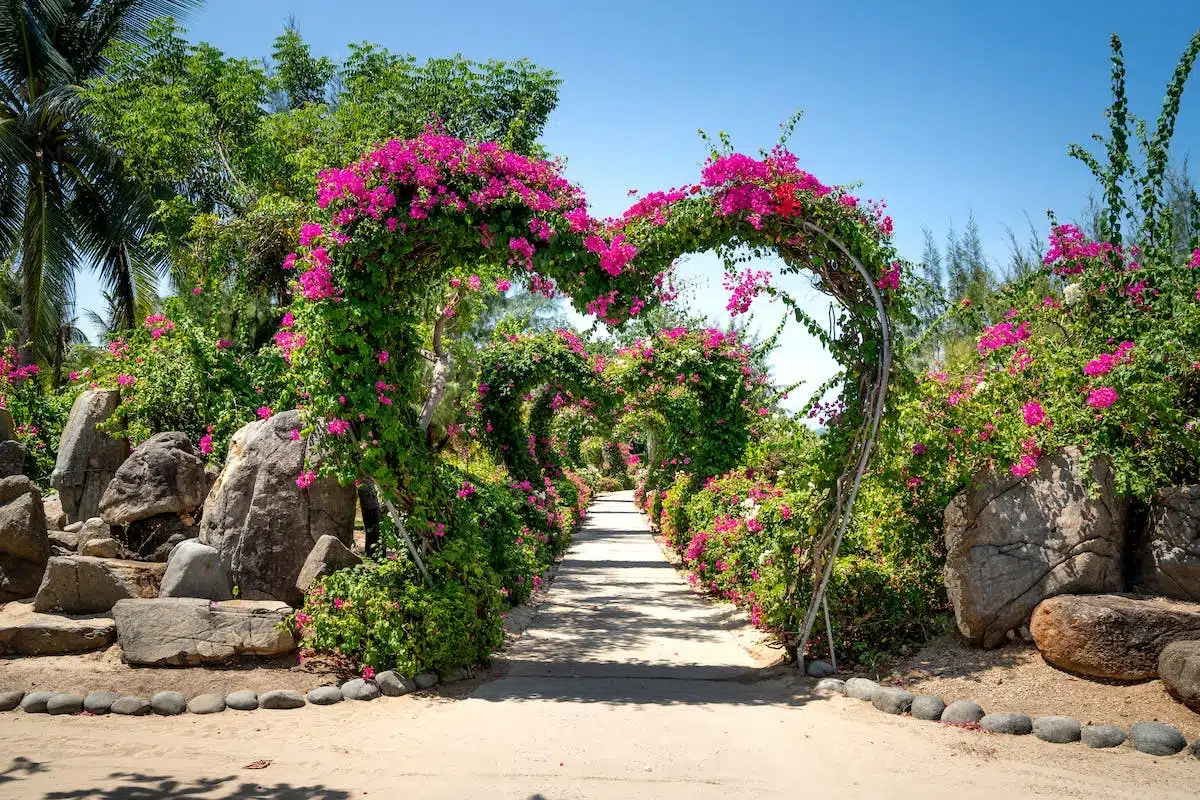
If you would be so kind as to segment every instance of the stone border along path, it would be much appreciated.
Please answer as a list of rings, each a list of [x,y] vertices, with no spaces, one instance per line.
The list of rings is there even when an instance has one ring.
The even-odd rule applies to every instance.
[[[764,673],[731,633],[742,625],[728,619],[729,611],[711,603],[700,603],[655,540],[643,515],[633,506],[631,491],[598,496],[592,510],[619,518],[621,527],[584,526],[567,556],[547,574],[555,579],[553,595],[535,596],[505,633],[510,645],[496,658],[511,695],[513,683],[545,684],[556,679],[615,681],[631,679],[747,682]],[[1160,722],[1135,723],[1129,732],[1111,725],[1085,725],[1065,715],[1032,718],[1020,713],[987,713],[973,700],[958,700],[947,705],[937,696],[916,694],[867,679],[822,677],[815,685],[815,695],[838,694],[868,702],[881,712],[993,733],[1027,735],[1055,744],[1082,742],[1092,748],[1115,748],[1129,740],[1137,751],[1165,757],[1185,751],[1200,760],[1200,737],[1189,745],[1181,732]],[[229,710],[288,709],[401,696],[437,685],[440,676],[430,672],[409,678],[387,670],[370,679],[354,678],[340,685],[317,686],[304,694],[291,690],[197,695],[189,700],[179,691],[160,691],[149,699],[96,690],[84,696],[52,692],[0,691],[0,712],[19,709],[27,713],[149,715],[213,714]],[[470,678],[472,671],[461,669],[441,677],[444,684]],[[486,683],[475,692],[482,697],[490,693]],[[824,672],[825,662],[813,662],[810,667]]]

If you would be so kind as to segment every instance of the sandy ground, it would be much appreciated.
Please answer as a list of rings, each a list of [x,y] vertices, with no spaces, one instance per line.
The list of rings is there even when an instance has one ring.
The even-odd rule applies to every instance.
[[[483,680],[464,687],[462,698],[417,696],[303,709],[164,718],[52,717],[15,712],[0,715],[0,798],[92,798],[112,800],[163,798],[338,800],[345,798],[789,798],[804,796],[916,798],[1194,798],[1200,782],[1200,762],[1181,756],[1154,759],[1125,747],[1106,751],[968,731],[881,714],[866,704],[839,696],[827,699],[809,695],[811,682],[757,667],[715,608],[698,600],[664,559],[629,500],[629,492],[602,497],[528,629]]]

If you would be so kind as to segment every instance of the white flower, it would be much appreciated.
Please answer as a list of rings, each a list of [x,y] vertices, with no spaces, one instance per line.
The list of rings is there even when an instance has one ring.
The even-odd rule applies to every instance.
[[[1064,299],[1067,305],[1074,305],[1082,299],[1084,290],[1080,282],[1074,282],[1066,286],[1064,290]]]

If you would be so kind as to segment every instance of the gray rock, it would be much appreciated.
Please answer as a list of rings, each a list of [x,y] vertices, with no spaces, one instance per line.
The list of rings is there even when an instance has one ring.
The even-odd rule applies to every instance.
[[[26,477],[18,475],[0,479],[0,603],[32,596],[37,590],[51,554],[42,500],[36,486]]]
[[[973,643],[990,648],[1003,644],[1009,631],[1022,626],[1040,601],[1057,594],[1120,591],[1124,585],[1122,556],[1125,538],[1126,504],[1116,498],[1111,470],[1105,461],[1095,460],[1090,469],[1100,495],[1090,498],[1080,450],[1068,447],[1061,453],[1040,458],[1034,474],[1022,480],[1005,470],[976,476],[973,487],[954,498],[945,511],[945,537],[947,556],[944,578],[960,631]]]
[[[417,674],[413,679],[418,689],[427,689],[433,686],[437,683],[437,675],[434,673],[427,672]]]
[[[1179,731],[1168,725],[1157,722],[1135,723],[1131,729],[1130,738],[1135,749],[1141,752],[1158,756],[1164,756],[1173,755],[1183,750],[1187,745],[1187,741]]]
[[[937,721],[941,719],[946,705],[939,697],[932,695],[919,695],[913,699],[910,709],[911,715],[915,718],[928,721]]]
[[[90,713],[98,715],[108,714],[113,704],[116,700],[120,699],[121,695],[110,691],[101,690],[89,692],[84,699],[84,710]]]
[[[228,572],[218,552],[213,548],[194,540],[186,540],[175,546],[170,555],[160,589],[159,597],[189,597],[220,601],[232,599],[232,586]]]
[[[78,520],[63,527],[62,530],[69,533],[79,533],[83,528],[85,521],[82,520]]]
[[[1200,759],[1200,738],[1198,738],[1188,747],[1188,752],[1193,758]]]
[[[339,570],[352,567],[362,563],[362,559],[348,548],[336,537],[326,534],[319,538],[303,564],[295,585],[297,590],[303,594],[320,578]]]
[[[1169,487],[1159,491],[1150,505],[1145,529],[1138,543],[1134,583],[1140,592],[1200,603],[1200,484],[1186,486]]]
[[[806,667],[806,672],[808,676],[816,678],[822,678],[834,675],[836,671],[833,666],[828,662],[820,660],[809,661]]]
[[[239,690],[230,694],[225,697],[226,706],[231,709],[245,711],[257,710],[259,707],[259,699],[257,693],[249,690]]]
[[[25,449],[20,443],[14,440],[0,441],[0,477],[6,477],[23,474],[25,461]]]
[[[134,449],[116,471],[103,494],[99,505],[101,516],[110,524],[123,525],[163,514],[195,516],[203,504],[208,488],[203,462],[186,434],[179,432],[164,432],[153,436]]]
[[[456,667],[439,673],[439,681],[444,684],[450,684],[459,682],[471,678],[471,671],[463,667]]]
[[[379,687],[373,679],[367,680],[360,678],[355,678],[345,682],[341,687],[341,691],[344,697],[352,700],[367,701],[376,699],[381,695],[381,691]]]
[[[82,522],[75,531],[78,536],[78,547],[82,547],[87,540],[96,539],[113,538],[114,532],[119,532],[119,528],[108,524],[101,518],[97,516]]]
[[[61,531],[65,529],[68,524],[67,516],[63,510],[62,504],[57,495],[43,499],[43,509],[48,529]]]
[[[6,408],[0,408],[0,439],[5,440],[10,440],[14,438],[14,421],[11,412]]]
[[[1126,734],[1121,728],[1110,725],[1084,725],[1081,729],[1081,741],[1090,748],[1110,748],[1119,746],[1126,741]]]
[[[76,398],[60,437],[56,463],[51,476],[51,485],[58,490],[61,503],[69,523],[97,516],[101,497],[128,453],[128,443],[122,438],[111,436],[96,429],[97,424],[104,422],[114,413],[120,402],[119,390],[87,390]]]
[[[0,692],[0,712],[10,711],[18,707],[25,694],[23,690],[12,690]]]
[[[834,678],[823,678],[816,683],[815,691],[819,693],[828,693],[845,694],[846,690],[845,685],[845,681]]]
[[[102,538],[90,539],[83,543],[79,550],[81,555],[95,557],[111,559],[119,558],[122,553],[122,549],[119,545],[117,541],[111,538],[106,537]]]
[[[880,688],[879,684],[871,680],[857,677],[846,680],[845,685],[845,694],[850,697],[865,701],[871,701],[876,691]]]
[[[994,733],[1017,735],[1026,735],[1032,732],[1032,721],[1027,715],[1019,713],[1003,712],[983,715],[978,724],[985,730]]]
[[[156,598],[165,567],[161,564],[83,556],[56,556],[50,558],[33,603],[33,610],[40,612],[60,611],[79,614],[107,612],[121,599]]]
[[[113,702],[110,707],[111,713],[119,715],[138,716],[146,716],[150,714],[152,710],[150,701],[144,698],[132,696],[124,696]]]
[[[259,695],[259,707],[265,709],[288,710],[305,706],[305,698],[298,692],[291,690],[272,690]]]
[[[1166,646],[1161,652],[1158,662],[1158,673],[1168,693],[1193,710],[1200,712],[1200,640],[1193,641],[1176,641]]]
[[[182,714],[187,708],[187,702],[185,697],[182,693],[175,691],[162,691],[153,695],[150,700],[152,710],[158,715],[170,716]]]
[[[187,709],[189,713],[200,715],[218,713],[225,711],[226,707],[226,702],[224,696],[217,694],[202,694],[194,697],[187,703]]]
[[[16,601],[5,604],[0,610],[0,655],[55,655],[95,650],[109,646],[116,638],[116,628],[113,619],[98,615],[74,616],[34,612],[32,601]]]
[[[375,681],[383,695],[391,697],[402,696],[417,689],[415,682],[390,670],[379,673],[375,677]]]
[[[47,702],[57,693],[48,691],[37,691],[35,692],[27,693],[21,701],[19,706],[21,710],[27,713],[46,713],[47,709]]]
[[[121,600],[112,610],[125,663],[158,666],[222,663],[239,656],[270,656],[290,652],[295,648],[295,641],[290,631],[282,624],[293,609],[280,602],[236,600],[216,602],[192,598],[160,598],[149,600]]]
[[[196,538],[199,532],[199,527],[193,518],[172,514],[161,514],[129,523],[122,529],[121,538],[125,546],[140,559],[161,562],[166,562],[173,547],[184,540]]]
[[[84,708],[84,698],[77,695],[66,693],[57,693],[48,700],[46,706],[47,713],[51,715],[67,715],[81,712]]]
[[[1044,600],[1034,612],[1031,627],[1036,645],[1046,661],[1064,670],[1100,678],[1124,680],[1141,680],[1158,676],[1160,655],[1170,643],[1183,639],[1200,639],[1200,605],[1162,598],[1141,599],[1123,595],[1065,595]]]
[[[1081,725],[1079,721],[1070,717],[1053,715],[1034,718],[1032,725],[1032,732],[1037,738],[1050,743],[1070,743],[1080,741],[1081,737]]]
[[[158,546],[147,560],[166,563],[169,559],[170,555],[178,544],[195,538],[198,534],[198,527],[191,527],[182,532],[178,531],[170,534],[162,544]],[[162,518],[151,518],[153,519],[133,524],[140,525],[153,522]]]
[[[66,551],[65,554],[77,554],[79,549],[83,543],[80,530],[78,528],[74,531],[54,530],[48,530],[48,538],[52,547],[57,546]]]
[[[233,583],[239,587],[241,597],[248,599],[277,599],[299,606],[302,596],[295,584],[313,547],[324,534],[332,535],[349,548],[351,544],[357,495],[354,486],[341,487],[334,479],[321,479],[305,490],[298,487],[295,479],[303,471],[311,444],[306,438],[292,440],[292,431],[303,428],[298,412],[290,410],[244,426],[232,438],[226,463],[205,503],[199,540],[216,548],[228,568]]]
[[[886,713],[898,715],[907,712],[916,696],[912,693],[898,688],[880,686],[875,691],[871,699],[875,708]]]
[[[337,686],[320,686],[312,689],[307,692],[307,699],[309,703],[316,705],[331,705],[342,701],[344,697],[342,690]]]
[[[959,724],[966,723],[978,723],[985,715],[984,711],[976,702],[969,700],[957,700],[946,706],[940,718],[942,722]]]

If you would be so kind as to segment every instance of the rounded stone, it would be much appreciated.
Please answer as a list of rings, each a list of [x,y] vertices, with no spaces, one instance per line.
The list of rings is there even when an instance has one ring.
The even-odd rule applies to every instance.
[[[1076,719],[1064,716],[1051,715],[1035,718],[1032,724],[1032,732],[1037,738],[1050,743],[1071,743],[1081,741],[1081,723]]]
[[[375,681],[383,695],[391,697],[401,696],[411,692],[417,688],[415,682],[390,670],[379,673],[375,677]]]
[[[307,693],[307,702],[317,705],[330,705],[342,701],[344,697],[342,690],[336,686],[322,686],[311,689]]]
[[[347,699],[363,701],[368,701],[373,700],[379,697],[381,693],[380,689],[374,680],[368,680],[360,678],[355,678],[345,682],[341,688],[342,695]]]
[[[1124,731],[1120,727],[1109,725],[1084,725],[1081,729],[1081,741],[1090,748],[1109,748],[1116,747],[1124,743],[1127,737]]]
[[[20,703],[21,710],[27,713],[46,713],[48,701],[56,694],[55,692],[41,691],[27,693]]]
[[[815,660],[808,663],[806,667],[806,672],[808,676],[816,678],[822,678],[834,675],[836,671],[831,663],[821,660]]]
[[[185,697],[182,693],[175,691],[162,691],[153,695],[150,700],[152,710],[157,714],[167,716],[179,715],[185,712],[187,708],[187,702]]]
[[[150,701],[140,697],[128,696],[124,696],[113,702],[110,707],[110,711],[114,714],[136,716],[145,716],[150,714],[152,709]]]
[[[210,694],[202,694],[192,698],[187,704],[187,709],[190,713],[199,715],[225,712],[226,707],[226,703],[223,695],[208,693]]]
[[[1179,731],[1168,725],[1156,722],[1135,723],[1131,729],[1130,737],[1134,747],[1141,752],[1158,756],[1164,756],[1173,755],[1183,750],[1187,745],[1187,741]]]
[[[469,679],[471,675],[470,671],[463,667],[455,667],[439,673],[439,679],[444,684],[450,684],[459,682]]]
[[[846,694],[845,681],[834,678],[824,678],[819,680],[814,690],[819,693],[827,693]]]
[[[227,708],[237,710],[248,711],[257,710],[259,707],[259,698],[256,692],[248,690],[238,690],[224,697]]]
[[[984,711],[977,702],[969,700],[957,700],[946,706],[940,718],[942,722],[959,724],[966,723],[978,723],[985,715]]]
[[[426,689],[434,686],[437,682],[437,675],[434,673],[426,672],[418,674],[414,677],[414,681],[418,689]]]
[[[57,693],[47,701],[46,712],[52,715],[66,715],[78,713],[83,710],[84,698],[77,695],[66,693]]]
[[[913,699],[910,709],[910,713],[914,718],[929,721],[936,721],[940,719],[947,705],[939,697],[932,695],[919,695]]]
[[[84,699],[84,710],[90,713],[98,715],[108,714],[113,703],[122,696],[117,693],[104,690],[89,692]]]
[[[259,705],[262,709],[287,710],[299,708],[305,706],[305,699],[299,692],[292,690],[271,690],[259,696]]]
[[[1032,721],[1026,714],[1007,712],[985,714],[979,721],[980,726],[985,730],[994,733],[1017,735],[1029,735],[1032,731]]]
[[[10,691],[0,692],[0,712],[11,711],[19,706],[25,694],[23,690]]]
[[[880,688],[879,684],[872,680],[861,678],[849,678],[845,684],[845,692],[847,696],[864,701],[871,701],[876,691]]]
[[[902,714],[909,710],[915,697],[913,693],[897,688],[880,686],[873,694],[871,701],[875,708],[886,713],[896,715]]]
[[[1188,751],[1193,758],[1200,759],[1200,738],[1198,738],[1189,746]]]

